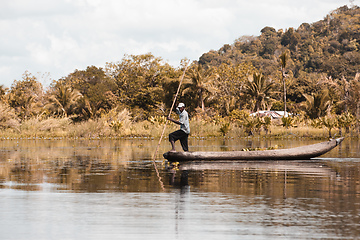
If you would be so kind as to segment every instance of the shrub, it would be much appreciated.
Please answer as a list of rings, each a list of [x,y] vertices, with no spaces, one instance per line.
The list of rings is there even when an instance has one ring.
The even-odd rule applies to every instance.
[[[295,122],[294,118],[290,117],[283,117],[281,118],[282,122],[282,126],[288,129],[289,128],[293,126]]]
[[[223,123],[220,128],[219,130],[222,135],[223,136],[225,137],[227,133],[231,130],[231,127],[229,122],[225,122],[227,123]]]
[[[17,116],[14,109],[12,108],[8,105],[2,102],[0,102],[0,127],[1,129],[12,128],[18,130],[19,130],[20,123],[20,119]]]

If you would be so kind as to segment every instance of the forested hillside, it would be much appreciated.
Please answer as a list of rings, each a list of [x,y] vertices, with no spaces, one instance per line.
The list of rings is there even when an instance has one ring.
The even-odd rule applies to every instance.
[[[235,65],[239,64],[250,63],[259,71],[273,80],[279,80],[279,69],[280,71],[279,56],[286,52],[289,58],[287,62],[286,69],[288,88],[288,99],[297,103],[301,102],[305,100],[304,94],[316,93],[323,88],[329,88],[330,86],[322,84],[326,81],[332,86],[341,84],[342,78],[345,84],[350,84],[360,69],[360,54],[359,50],[360,36],[360,8],[356,6],[351,8],[344,6],[331,12],[322,20],[312,23],[303,23],[297,29],[291,28],[285,30],[281,29],[277,30],[271,27],[264,27],[261,31],[261,36],[243,36],[235,40],[232,45],[226,44],[217,51],[213,50],[203,54],[199,59],[199,63],[203,65],[209,65],[218,67],[222,64],[231,64]],[[341,100],[333,96],[335,101]],[[338,86],[344,90],[345,86]]]
[[[333,78],[349,77],[354,77],[359,68],[360,60],[359,44],[360,36],[360,9],[357,7],[350,8],[344,6],[328,14],[325,19],[311,24],[307,23],[303,23],[296,29],[293,28],[277,30],[271,27],[264,27],[261,31],[261,36],[243,36],[235,40],[234,44],[230,45],[226,44],[217,51],[211,51],[202,55],[199,61],[202,64],[207,64],[218,66],[222,63],[229,63],[238,64],[246,62],[250,62],[258,69],[267,75],[273,74],[278,68],[278,58],[284,51],[288,51],[291,61],[288,66],[288,71],[291,71],[294,77],[298,78],[303,72],[308,73],[324,73]]]

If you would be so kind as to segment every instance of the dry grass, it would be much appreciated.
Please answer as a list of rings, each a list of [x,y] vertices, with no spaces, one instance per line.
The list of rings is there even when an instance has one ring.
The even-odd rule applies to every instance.
[[[328,137],[328,133],[326,130],[307,126],[294,127],[287,129],[281,126],[272,126],[271,128],[271,132],[270,136],[273,137],[278,138],[291,137],[312,138],[324,138]]]
[[[6,128],[2,128],[0,131],[2,138],[109,138],[107,137],[116,138],[140,137],[151,138],[159,138],[163,131],[165,124],[164,118],[153,118],[148,121],[137,122],[133,122],[127,109],[121,111],[113,111],[95,120],[91,120],[79,123],[72,123],[69,118],[56,118],[52,117],[44,118],[39,117],[30,119],[14,125],[8,124]],[[327,129],[314,128],[307,122],[298,123],[296,127],[291,127],[288,130],[275,122],[271,126],[268,135],[265,131],[255,132],[252,137],[285,138],[321,138],[326,139],[328,135]],[[191,132],[191,137],[199,138],[216,137],[223,137],[220,129],[225,121],[206,121],[199,118],[194,118],[190,120]],[[242,128],[231,122],[230,129],[224,137],[229,138],[249,137]],[[180,127],[168,121],[164,137],[167,138],[169,133]],[[332,136],[339,137],[339,132],[337,128],[332,131]],[[347,135],[350,137],[358,137],[354,130]]]

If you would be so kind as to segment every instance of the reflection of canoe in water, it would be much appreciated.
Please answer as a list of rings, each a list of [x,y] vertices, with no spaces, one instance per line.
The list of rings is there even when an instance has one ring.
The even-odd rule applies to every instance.
[[[336,172],[322,163],[323,162],[303,161],[282,161],[278,162],[274,161],[243,161],[238,161],[199,161],[185,162],[179,165],[179,169],[183,171],[187,171],[222,170],[249,171],[281,172],[286,172],[290,174],[292,173],[304,175],[321,176],[336,176]]]
[[[176,162],[190,161],[203,160],[305,160],[320,156],[328,152],[334,148],[342,142],[344,138],[339,138],[337,139],[332,139],[326,142],[325,142],[293,148],[285,149],[268,150],[260,151],[235,151],[213,152],[168,152],[164,153],[163,157],[169,161]]]

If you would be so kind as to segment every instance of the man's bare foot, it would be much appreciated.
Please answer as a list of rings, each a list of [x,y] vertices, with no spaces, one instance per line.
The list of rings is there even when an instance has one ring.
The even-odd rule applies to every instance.
[[[176,150],[174,149],[172,149],[168,152],[176,152]]]

